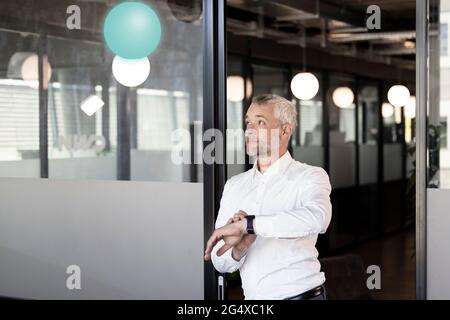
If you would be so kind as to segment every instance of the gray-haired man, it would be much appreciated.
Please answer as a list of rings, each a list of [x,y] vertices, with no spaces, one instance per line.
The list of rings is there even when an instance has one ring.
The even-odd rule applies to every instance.
[[[216,222],[216,229],[208,241],[205,253],[205,260],[211,259],[216,269],[223,273],[240,270],[245,299],[325,299],[324,283],[325,279],[318,260],[318,252],[315,247],[318,235],[325,232],[331,220],[330,185],[328,175],[323,169],[295,161],[287,150],[289,140],[296,125],[297,112],[294,105],[286,99],[276,95],[267,94],[256,97],[246,113],[246,148],[249,155],[257,157],[253,169],[230,178],[224,188],[219,212]]]

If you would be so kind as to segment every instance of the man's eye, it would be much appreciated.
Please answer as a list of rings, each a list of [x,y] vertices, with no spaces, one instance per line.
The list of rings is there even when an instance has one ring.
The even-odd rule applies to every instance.
[[[257,123],[260,125],[265,125],[265,122],[261,120]]]

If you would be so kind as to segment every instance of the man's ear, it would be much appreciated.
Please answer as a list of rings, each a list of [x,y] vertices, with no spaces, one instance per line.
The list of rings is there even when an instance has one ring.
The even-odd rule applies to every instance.
[[[282,134],[284,135],[288,135],[289,137],[292,133],[292,127],[288,124],[284,124],[282,127]]]

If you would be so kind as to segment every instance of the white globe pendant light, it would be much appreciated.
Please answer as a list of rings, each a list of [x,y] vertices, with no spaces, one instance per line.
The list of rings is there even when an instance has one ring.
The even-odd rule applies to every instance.
[[[389,89],[388,94],[388,99],[389,103],[395,107],[400,107],[405,106],[408,102],[410,97],[410,93],[407,87],[403,85],[394,85]]]
[[[314,74],[307,72],[303,72],[296,74],[293,78],[291,82],[291,91],[295,97],[301,100],[309,100],[315,97],[318,92],[319,88],[319,82],[317,78]]]
[[[39,59],[37,54],[33,54],[25,59],[21,67],[21,75],[24,81],[32,88],[37,89],[39,86],[39,62],[38,64]],[[48,57],[44,55],[43,62],[43,88],[46,89],[48,88],[48,84],[51,78],[52,70],[50,63],[48,61]]]
[[[333,91],[332,98],[334,104],[340,108],[347,108],[351,107],[354,101],[354,94],[352,90],[348,87],[338,87]]]
[[[236,102],[240,102],[244,100],[245,94],[245,89],[244,78],[241,76],[236,75],[232,76],[228,76],[227,79],[227,98],[229,101]],[[247,79],[246,84],[246,85],[247,93],[246,91],[247,98],[251,97],[253,88],[250,79]]]
[[[118,56],[113,59],[112,68],[112,72],[116,80],[123,85],[129,87],[135,87],[143,83],[148,77],[150,73],[150,63],[147,57],[140,59],[125,59]]]
[[[382,104],[382,114],[383,118],[388,118],[393,116],[394,112],[394,107],[389,103],[386,102]]]

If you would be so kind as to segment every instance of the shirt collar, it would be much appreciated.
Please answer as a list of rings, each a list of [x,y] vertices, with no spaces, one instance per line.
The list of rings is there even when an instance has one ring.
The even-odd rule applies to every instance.
[[[284,154],[273,163],[270,166],[264,173],[262,173],[258,170],[257,163],[257,159],[255,162],[252,169],[253,171],[253,178],[255,178],[255,176],[263,177],[267,177],[272,176],[276,174],[283,174],[286,170],[292,161],[293,160],[291,155],[290,154],[287,150]]]

